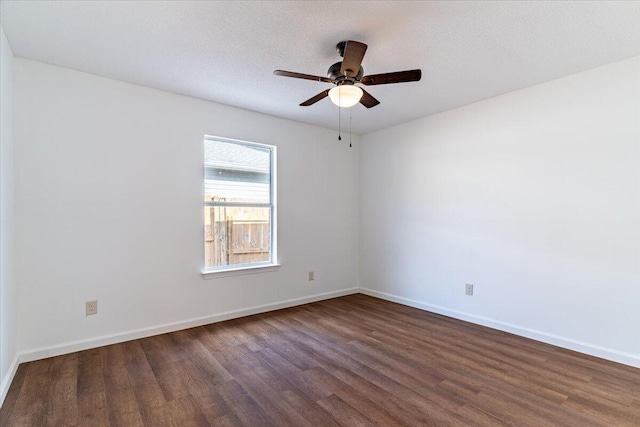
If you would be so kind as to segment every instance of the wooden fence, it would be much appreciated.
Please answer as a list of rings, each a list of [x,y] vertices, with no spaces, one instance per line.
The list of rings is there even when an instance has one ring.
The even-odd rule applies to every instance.
[[[209,224],[205,226],[205,254],[206,266],[210,267],[266,261],[270,260],[270,225],[268,220],[236,220],[227,216],[224,208],[220,209],[210,209],[210,219]]]

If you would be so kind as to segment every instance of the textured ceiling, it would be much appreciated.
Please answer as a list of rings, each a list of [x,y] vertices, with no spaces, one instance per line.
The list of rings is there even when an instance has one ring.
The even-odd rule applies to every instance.
[[[366,75],[421,67],[424,76],[420,82],[368,87],[368,91],[382,103],[368,110],[359,104],[351,109],[354,133],[365,133],[640,54],[640,2],[490,2],[424,2],[292,1],[284,2],[252,1],[184,2],[154,1],[1,1],[0,20],[15,55],[121,80],[326,127],[337,129],[338,110],[327,98],[308,108],[297,104],[332,85],[325,83],[274,76],[272,70],[281,69],[324,76],[328,67],[339,60],[334,44],[348,38],[369,44],[363,63]],[[343,110],[343,126],[348,114]]]

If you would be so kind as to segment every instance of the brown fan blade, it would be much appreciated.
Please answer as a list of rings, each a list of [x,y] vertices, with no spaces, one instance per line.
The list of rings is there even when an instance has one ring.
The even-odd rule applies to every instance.
[[[375,85],[406,82],[419,81],[421,78],[421,72],[420,68],[415,70],[411,70],[387,73],[380,74],[374,75],[369,75],[362,77],[360,82],[365,85]]]
[[[328,96],[329,90],[329,89],[326,90],[316,95],[300,104],[300,106],[309,106],[315,103]]]
[[[331,83],[333,81],[326,77],[317,76],[300,73],[293,72],[282,70],[276,70],[272,73],[275,75],[289,77],[304,79],[318,81]]]
[[[353,77],[358,74],[363,58],[367,48],[366,44],[350,40],[346,42],[341,69],[341,74],[347,77]]]
[[[371,108],[379,104],[380,102],[370,94],[367,91],[363,90],[363,95],[359,102],[367,108]]]

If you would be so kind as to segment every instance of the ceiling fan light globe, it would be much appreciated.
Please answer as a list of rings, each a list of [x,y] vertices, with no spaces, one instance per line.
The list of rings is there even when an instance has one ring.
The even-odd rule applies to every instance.
[[[340,107],[345,108],[351,107],[358,103],[362,97],[363,93],[362,89],[356,86],[352,85],[342,85],[332,88],[329,92],[329,96],[332,102],[336,105]]]

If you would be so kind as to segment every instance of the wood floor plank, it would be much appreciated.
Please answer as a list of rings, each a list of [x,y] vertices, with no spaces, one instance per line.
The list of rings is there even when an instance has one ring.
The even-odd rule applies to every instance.
[[[484,327],[358,294],[103,347],[20,365],[0,411],[0,426],[308,426],[413,426],[417,425],[486,426],[640,426],[640,370]]]
[[[357,389],[342,381],[328,372],[321,368],[316,368],[306,372],[306,373],[311,380],[325,385],[325,387],[333,391],[333,394],[352,407],[356,408],[368,419],[375,424],[387,426],[401,426],[404,424],[395,417],[401,418],[399,413],[394,414],[395,416],[391,415]]]
[[[306,426],[310,427],[314,425],[308,421],[290,405],[280,397],[278,391],[274,389],[265,382],[257,375],[250,371],[246,371],[237,378],[242,386],[248,393],[269,416],[279,426],[301,427]]]
[[[132,389],[139,408],[150,408],[161,407],[165,405],[166,401],[164,398],[163,392],[158,383],[150,383],[137,386]]]
[[[172,424],[176,426],[203,426],[208,425],[207,417],[199,406],[197,401],[191,396],[187,395],[171,401],[166,404],[166,409]]]
[[[89,394],[85,393],[79,394],[77,398],[78,401],[79,415],[78,425],[103,426],[110,426],[109,414],[106,396],[104,390],[99,392]]]
[[[336,427],[339,425],[324,408],[320,407],[317,403],[306,398],[302,395],[292,390],[283,390],[278,395],[307,420],[312,425],[316,427]]]
[[[368,427],[376,425],[356,409],[345,402],[337,396],[333,394],[318,401],[318,404],[331,414],[331,415],[341,426],[348,427]]]
[[[144,425],[147,426],[168,427],[172,426],[170,415],[165,406],[155,406],[153,407],[143,407],[140,414]]]
[[[45,421],[45,417],[47,410],[50,405],[48,401],[48,391],[51,378],[48,371],[51,364],[51,358],[30,363],[27,367],[26,373],[23,379],[24,381],[20,391],[20,396],[15,405],[12,416],[21,420],[18,425],[43,425]]]
[[[67,426],[76,425],[78,421],[77,388],[77,381],[75,376],[70,375],[68,376],[54,377],[49,387],[49,405],[47,411],[46,421],[47,425],[58,426],[62,425]]]
[[[467,425],[479,427],[483,426],[490,427],[503,427],[511,425],[479,408],[468,404],[458,409],[457,414],[464,420],[463,425]]]
[[[134,412],[139,412],[139,408],[133,388],[118,388],[116,389],[109,389],[106,391],[107,405],[109,412],[110,419],[116,419],[118,415]]]
[[[330,373],[346,384],[347,384],[388,413],[393,415],[403,425],[411,425],[416,423],[427,424],[427,419],[418,408],[413,407],[400,400],[395,393],[395,387],[384,388],[384,384],[380,386],[351,371],[345,370],[336,370]]]
[[[250,396],[237,381],[233,380],[215,387],[231,409],[233,414],[245,425],[250,426],[276,426],[277,424],[272,420],[268,416],[262,409]]]
[[[256,357],[260,358],[268,363],[272,367],[272,371],[278,372],[283,383],[280,390],[294,390],[305,397],[312,401],[316,401],[328,396],[332,393],[321,386],[321,384],[311,382],[304,376],[304,372],[299,369],[279,354],[267,348],[256,354]]]

